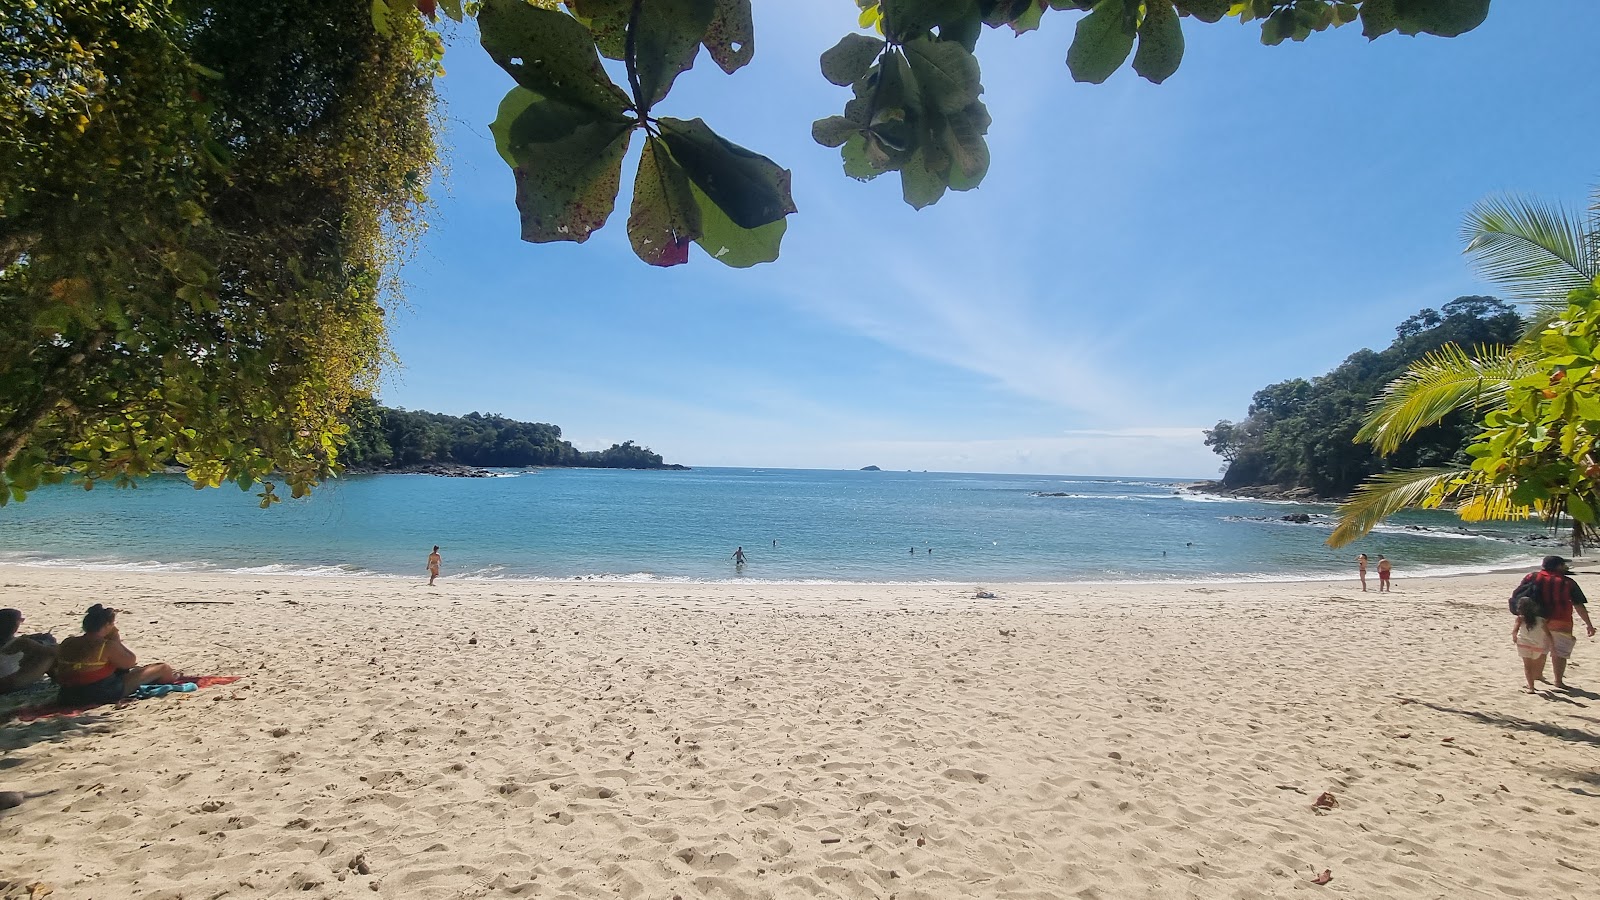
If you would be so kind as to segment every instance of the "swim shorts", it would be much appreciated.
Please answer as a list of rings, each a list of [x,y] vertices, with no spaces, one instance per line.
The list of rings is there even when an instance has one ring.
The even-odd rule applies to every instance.
[[[1552,641],[1552,655],[1563,659],[1570,658],[1575,647],[1576,639],[1572,631],[1564,631],[1551,629],[1549,633]]]

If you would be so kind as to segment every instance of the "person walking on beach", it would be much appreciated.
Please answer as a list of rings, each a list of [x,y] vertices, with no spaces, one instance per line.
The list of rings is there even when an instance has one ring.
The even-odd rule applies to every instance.
[[[1534,590],[1524,590],[1520,587],[1514,596],[1514,625],[1511,638],[1522,660],[1527,693],[1537,693],[1535,682],[1543,679],[1545,660],[1551,649],[1552,644],[1543,607]],[[1528,580],[1524,579],[1523,585],[1528,584]]]
[[[1358,574],[1362,591],[1366,593],[1368,589],[1367,584],[1368,556],[1364,553],[1360,553],[1357,558],[1358,566]]]
[[[439,552],[439,546],[435,544],[427,559],[427,570],[429,574],[428,586],[432,588],[436,579],[439,575],[442,562],[442,558]]]
[[[1574,633],[1574,614],[1581,618],[1591,639],[1597,634],[1586,608],[1586,598],[1580,586],[1570,576],[1567,560],[1562,557],[1552,555],[1544,558],[1540,570],[1525,577],[1519,586],[1518,593],[1526,586],[1532,586],[1533,599],[1544,619],[1544,626],[1549,635],[1550,655],[1553,665],[1555,688],[1564,690],[1567,686],[1564,677],[1568,662],[1576,643]],[[1542,680],[1543,666],[1541,661],[1538,674]]]
[[[1386,557],[1380,554],[1378,559],[1377,568],[1380,583],[1379,588],[1379,592],[1389,592],[1391,588],[1391,563]]]
[[[741,545],[737,547],[733,557],[736,567],[740,567],[746,565],[746,557]]]

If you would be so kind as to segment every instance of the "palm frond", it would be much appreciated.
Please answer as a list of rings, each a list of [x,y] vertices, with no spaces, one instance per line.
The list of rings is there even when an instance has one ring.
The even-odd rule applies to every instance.
[[[1387,384],[1370,404],[1366,421],[1356,436],[1356,441],[1371,443],[1379,455],[1388,456],[1424,427],[1437,423],[1453,411],[1469,407],[1483,408],[1503,405],[1510,382],[1536,370],[1531,361],[1511,347],[1477,347],[1475,356],[1470,356],[1453,342],[1430,352],[1409,366],[1406,373]]]
[[[1543,204],[1528,198],[1511,195],[1483,199],[1468,212],[1463,227],[1463,237],[1467,242],[1466,252],[1474,257],[1482,277],[1504,287],[1509,298],[1522,301],[1564,302],[1569,292],[1591,285],[1600,267],[1595,246],[1595,236],[1586,217],[1573,214],[1563,206]]]
[[[1447,485],[1453,480],[1470,474],[1470,470],[1463,467],[1422,469],[1387,472],[1370,477],[1360,485],[1349,499],[1338,507],[1339,523],[1325,543],[1334,548],[1342,547],[1364,536],[1386,518],[1404,509],[1419,506],[1430,493]]]

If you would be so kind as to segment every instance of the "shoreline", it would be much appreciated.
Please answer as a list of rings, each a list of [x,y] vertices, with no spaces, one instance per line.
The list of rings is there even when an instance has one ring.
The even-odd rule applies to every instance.
[[[711,579],[655,575],[651,573],[605,574],[582,576],[483,575],[444,572],[439,583],[482,585],[558,585],[715,586],[920,587],[939,588],[979,585],[1065,589],[1080,587],[1149,587],[1203,585],[1327,584],[1358,583],[1353,573],[1233,573],[1204,577],[1181,573],[1164,578],[1049,580],[968,579],[960,580],[856,580],[817,578],[765,578],[747,574]],[[181,577],[332,579],[386,583],[421,580],[421,575],[367,571],[327,571],[325,566],[265,571],[286,564],[264,563],[233,567],[202,563],[102,563],[80,560],[22,561],[0,558],[0,576],[8,569],[116,574],[145,574]],[[1543,554],[1531,552],[1525,562],[1513,565],[1506,561],[1459,566],[1432,566],[1401,572],[1400,580],[1452,578],[1523,573],[1536,569]],[[1600,570],[1600,557],[1571,559],[1574,574]],[[1376,572],[1369,573],[1369,583],[1376,585]]]

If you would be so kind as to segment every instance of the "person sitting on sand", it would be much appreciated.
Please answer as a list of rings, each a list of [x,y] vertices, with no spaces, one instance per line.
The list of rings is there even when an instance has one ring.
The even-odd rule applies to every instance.
[[[1547,621],[1541,603],[1533,595],[1523,595],[1516,606],[1516,618],[1511,637],[1522,660],[1528,693],[1536,693],[1535,681],[1543,679],[1543,673],[1546,657],[1552,646],[1551,634],[1546,626]]]
[[[20,636],[18,632],[24,619],[19,609],[0,609],[0,694],[13,692],[41,681],[54,662],[56,651],[53,638],[48,635]]]
[[[170,681],[176,676],[173,667],[162,662],[140,666],[134,653],[122,643],[115,621],[117,610],[96,604],[89,608],[82,621],[83,634],[67,638],[60,644],[51,676],[60,687],[58,702],[66,707],[121,702],[142,685]]]

